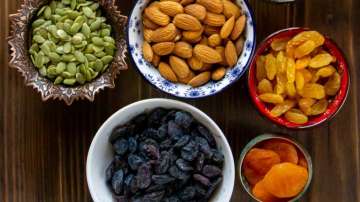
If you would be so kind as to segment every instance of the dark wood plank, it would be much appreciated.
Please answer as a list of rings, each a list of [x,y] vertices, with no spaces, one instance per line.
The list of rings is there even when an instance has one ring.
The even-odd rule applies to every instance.
[[[7,14],[13,13],[19,8],[20,0],[5,0],[0,6],[0,13],[4,14],[0,21],[4,28],[0,30],[0,42],[1,46],[0,57],[0,134],[0,155],[3,159],[0,163],[0,201],[13,202],[57,201],[61,202],[76,201],[91,201],[86,182],[85,169],[87,150],[96,131],[107,118],[118,109],[137,100],[153,97],[170,97],[149,86],[130,65],[128,71],[122,73],[116,81],[116,88],[106,90],[97,95],[95,102],[79,101],[69,107],[58,101],[41,102],[40,96],[29,87],[24,86],[22,77],[13,69],[7,68],[8,56],[6,38],[9,30]],[[360,66],[356,59],[360,57],[360,29],[356,22],[360,17],[360,2],[356,0],[314,0],[310,1],[298,0],[296,4],[273,4],[260,0],[250,0],[256,16],[258,42],[274,31],[291,26],[305,26],[321,31],[336,40],[346,55],[351,67],[351,92],[346,104],[341,111],[332,121],[310,130],[292,131],[275,126],[260,116],[250,102],[247,90],[245,77],[228,89],[216,96],[195,101],[182,100],[198,107],[212,117],[224,131],[232,148],[235,160],[239,157],[241,150],[248,141],[259,134],[268,132],[289,134],[300,141],[309,151],[313,159],[315,168],[314,178],[310,189],[301,201],[360,201],[360,148],[359,131],[360,101],[358,97],[360,72]],[[244,192],[237,179],[232,201],[250,201],[249,196]],[[119,0],[122,12],[128,16],[131,6],[131,1]]]

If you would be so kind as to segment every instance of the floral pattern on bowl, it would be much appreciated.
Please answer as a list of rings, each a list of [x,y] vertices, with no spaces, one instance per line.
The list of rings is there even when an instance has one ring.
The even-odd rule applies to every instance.
[[[234,68],[228,69],[226,75],[222,80],[215,82],[216,81],[211,81],[204,85],[196,88],[191,87],[191,86],[178,83],[174,83],[167,80],[162,77],[154,66],[143,58],[142,50],[143,38],[142,13],[146,6],[151,0],[138,0],[133,9],[129,17],[127,39],[129,52],[134,65],[143,77],[150,83],[162,91],[177,97],[188,98],[198,98],[210,96],[218,93],[236,81],[245,73],[248,68],[256,46],[255,25],[253,14],[246,0],[237,0],[235,1],[242,9],[247,18],[245,37],[244,49]]]

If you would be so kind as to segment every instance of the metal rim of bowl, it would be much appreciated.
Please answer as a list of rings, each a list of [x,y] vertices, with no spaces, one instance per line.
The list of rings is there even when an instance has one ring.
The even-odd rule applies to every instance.
[[[302,191],[295,197],[290,200],[289,202],[294,202],[298,200],[305,194],[309,187],[311,183],[313,174],[313,166],[310,154],[307,151],[302,145],[292,138],[284,135],[279,135],[267,133],[258,136],[254,138],[248,143],[246,145],[241,152],[239,160],[238,159],[237,173],[240,180],[243,188],[255,201],[260,202],[252,193],[250,189],[249,190],[249,185],[247,181],[243,175],[242,172],[243,161],[247,153],[258,144],[264,141],[272,139],[280,139],[288,142],[292,144],[300,151],[301,151],[305,158],[307,162],[308,166],[308,180]]]

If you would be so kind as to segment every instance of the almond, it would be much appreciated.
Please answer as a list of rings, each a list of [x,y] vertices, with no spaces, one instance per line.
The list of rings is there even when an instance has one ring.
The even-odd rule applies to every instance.
[[[199,20],[196,18],[188,14],[179,14],[175,16],[173,22],[175,25],[177,27],[184,30],[191,31],[196,31],[201,30],[202,26]]]
[[[218,13],[218,14],[223,12],[223,5],[222,0],[197,0],[197,3],[204,6],[207,10],[214,13]]]
[[[151,20],[153,22],[161,26],[165,26],[169,24],[170,20],[170,17],[159,10],[160,9],[154,6],[152,6],[145,9],[145,16]]]
[[[159,3],[159,7],[162,12],[169,16],[174,17],[176,15],[184,12],[184,8],[183,7],[180,3],[173,1],[163,1]]]
[[[199,38],[199,36],[200,38],[202,34],[204,29],[203,28],[197,31],[184,31],[182,34],[183,38],[188,41],[193,41]]]
[[[151,39],[153,32],[153,30],[145,28],[144,29],[143,34],[144,36],[144,40],[148,42],[149,43],[151,43]]]
[[[159,43],[158,43],[152,46],[154,53],[160,56],[169,55],[174,50],[175,44],[174,42],[161,42]]]
[[[179,81],[184,84],[188,84],[189,81],[195,77],[195,73],[192,71],[190,71],[189,75],[187,77],[183,78],[179,78]]]
[[[205,35],[209,36],[215,34],[216,34],[220,32],[220,28],[218,27],[211,26],[209,25],[205,25],[204,30]]]
[[[159,67],[158,66],[160,62],[160,58],[161,60],[160,56],[159,56],[155,54],[154,54],[153,58],[152,63],[155,67]]]
[[[193,87],[197,87],[202,85],[206,83],[210,80],[211,76],[211,73],[208,71],[204,72],[203,72],[195,76],[194,78],[190,80],[188,84],[192,86]]]
[[[237,62],[238,57],[237,56],[236,48],[232,41],[229,40],[226,45],[225,48],[225,57],[227,64],[231,67],[233,67]]]
[[[154,2],[150,3],[148,7],[152,7],[159,8],[159,1],[152,1]]]
[[[225,39],[229,37],[233,30],[235,22],[235,18],[233,15],[231,18],[227,20],[220,31],[220,35],[222,39]]]
[[[225,16],[221,14],[218,14],[207,12],[206,16],[204,20],[204,23],[211,26],[218,27],[223,26],[223,25],[225,22]]]
[[[151,39],[151,41],[156,42],[160,42],[173,41],[177,35],[177,29],[174,24],[171,23],[167,25],[167,26],[156,29],[153,33]]]
[[[229,0],[223,0],[224,7],[224,11],[223,12],[226,17],[229,18],[233,16],[235,17],[236,20],[239,16],[240,16],[241,12],[240,8],[235,4]]]
[[[186,78],[188,75],[190,71],[190,70],[186,62],[182,59],[176,56],[170,56],[169,60],[170,64],[170,65],[172,69],[179,78]]]
[[[200,35],[199,37],[191,40],[185,40],[188,42],[192,44],[196,44],[200,42],[202,38]]]
[[[153,59],[154,54],[150,44],[149,43],[145,41],[143,44],[143,55],[145,60],[149,62],[151,62]]]
[[[195,0],[181,0],[180,3],[181,4],[184,6],[194,3]]]
[[[174,54],[182,58],[191,58],[192,56],[192,47],[189,43],[181,41],[175,44],[175,47],[173,51]]]
[[[158,25],[150,20],[150,19],[145,16],[143,16],[143,25],[147,28],[153,30],[157,29],[159,26],[160,25]]]
[[[207,71],[211,69],[213,65],[212,64],[204,63],[202,68],[198,70],[201,72],[206,71]]]
[[[243,50],[244,46],[245,40],[243,36],[242,36],[236,41],[235,45],[237,52],[238,56],[240,56]]]
[[[203,21],[205,19],[206,15],[206,8],[203,6],[199,4],[191,4],[187,6],[186,6],[184,10],[185,13],[193,16],[197,18],[198,20]]]
[[[196,57],[192,57],[187,60],[187,61],[192,70],[198,71],[199,70],[203,67],[203,62],[196,58]]]
[[[214,63],[218,63],[222,61],[221,55],[215,50],[208,46],[200,44],[199,44],[195,46],[194,51],[195,56],[200,60],[205,63],[214,64]]]
[[[225,56],[225,48],[222,46],[217,46],[216,49],[217,52],[221,55],[222,59],[223,60],[219,63],[222,65],[225,65],[226,67],[227,64]]]
[[[219,34],[215,34],[211,35],[208,39],[208,45],[212,47],[215,47],[221,44],[221,38]]]
[[[167,63],[161,62],[159,65],[158,69],[161,76],[170,81],[174,82],[178,82],[178,80],[175,74],[171,68]]]
[[[246,23],[246,17],[247,16],[243,15],[241,16],[236,20],[233,30],[231,34],[231,38],[232,40],[236,40],[242,33],[244,30]]]
[[[224,77],[226,73],[226,69],[224,67],[220,67],[216,69],[212,72],[211,76],[212,80],[216,81],[220,80]]]
[[[180,0],[160,0],[160,2],[167,1],[177,2],[180,3],[182,1]]]

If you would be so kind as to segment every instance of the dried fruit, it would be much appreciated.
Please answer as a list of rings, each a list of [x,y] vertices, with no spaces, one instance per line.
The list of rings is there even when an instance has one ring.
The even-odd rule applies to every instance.
[[[294,54],[295,58],[301,58],[311,53],[316,47],[316,45],[314,41],[310,40],[309,40],[305,42],[299,46],[295,49]]]
[[[143,55],[145,60],[149,62],[152,62],[154,54],[151,46],[148,42],[144,42],[143,45]]]
[[[340,88],[341,78],[339,73],[335,72],[329,79],[325,84],[325,90],[326,94],[332,96],[336,95]]]
[[[223,4],[221,0],[197,0],[197,3],[204,6],[208,11],[215,13],[222,13],[223,11]]]
[[[197,87],[203,85],[209,81],[211,77],[211,73],[207,71],[205,72],[203,72],[199,74],[192,79],[190,80],[188,84],[192,86],[193,87]]]
[[[305,79],[303,73],[300,71],[296,71],[295,78],[296,89],[299,91],[302,90],[305,84]]]
[[[232,40],[236,40],[243,32],[245,28],[246,24],[246,17],[247,16],[243,15],[241,16],[236,20],[233,30],[231,34],[231,38]]]
[[[258,84],[257,88],[259,93],[261,94],[266,93],[273,93],[273,89],[272,84],[269,80],[265,79],[261,80]]]
[[[265,62],[265,68],[267,77],[269,80],[273,80],[274,79],[277,72],[276,62],[276,58],[271,54],[267,54],[269,55],[266,55]]]
[[[298,103],[299,107],[302,112],[307,115],[311,115],[311,106],[317,101],[311,98],[303,98],[298,101]]]
[[[278,154],[273,151],[269,150],[254,148],[253,147],[246,155],[243,163],[250,169],[252,169],[257,173],[263,176],[275,165],[279,163],[280,163],[280,158]]]
[[[262,100],[264,102],[275,104],[279,104],[284,102],[284,100],[282,96],[277,94],[271,93],[263,93],[265,94],[260,94],[259,96],[260,100]]]
[[[222,58],[220,54],[215,50],[210,47],[203,45],[200,44],[196,45],[193,51],[194,51],[194,55],[201,61],[205,63],[213,64],[214,63],[218,63],[222,61]]]
[[[271,43],[271,48],[275,51],[282,51],[286,49],[286,46],[287,42],[291,39],[287,38],[276,38],[278,39],[274,39]]]
[[[329,65],[332,61],[333,59],[331,55],[327,53],[323,54],[319,54],[314,57],[310,60],[309,67],[316,68],[317,68],[323,67]]]
[[[295,82],[295,75],[296,73],[295,62],[293,58],[288,58],[287,61],[287,68],[286,70],[287,80],[290,84],[291,83]]]
[[[285,113],[285,118],[290,122],[298,124],[304,124],[308,121],[308,117],[299,110],[292,109],[290,110],[289,111]]]
[[[188,75],[190,71],[188,66],[186,62],[182,59],[178,57],[174,56],[170,56],[169,60],[170,64],[171,67],[175,74],[180,78],[186,78]]]
[[[267,77],[265,66],[265,62],[266,58],[265,56],[259,56],[256,61],[256,75],[257,81],[261,81],[263,79]]]
[[[263,181],[259,181],[259,182],[255,184],[255,185],[252,189],[252,194],[259,200],[263,202],[275,202],[279,200],[278,198],[277,198],[267,191],[264,185],[264,183]]]
[[[232,41],[228,41],[225,47],[225,51],[224,52],[226,61],[229,66],[232,67],[237,63],[238,58],[235,45],[234,45]]]
[[[321,99],[323,100],[320,100],[311,106],[311,110],[310,114],[313,115],[318,115],[324,113],[327,109],[328,105],[328,101],[325,99]]]
[[[320,85],[321,84],[311,83],[306,83],[303,88],[300,92],[303,97],[306,98],[323,99],[325,96],[325,90],[324,86]]]
[[[296,59],[296,63],[295,65],[297,70],[304,69],[307,67],[308,67],[309,63],[310,63],[311,57],[307,56],[302,58],[301,58],[297,60]]]
[[[154,53],[160,56],[168,55],[172,53],[175,47],[175,43],[173,42],[161,42],[159,43],[158,43],[154,45],[153,44],[152,50],[153,48]]]
[[[308,174],[307,169],[300,166],[289,163],[282,163],[273,166],[265,176],[263,180],[264,186],[267,191],[273,195],[280,198],[288,198],[293,197],[297,195],[302,191],[306,184],[308,179]]]
[[[153,22],[161,26],[165,26],[169,24],[170,20],[169,16],[164,13],[154,6],[149,6],[151,7],[146,8],[144,12],[145,16]]]
[[[163,62],[162,61],[159,65],[158,69],[160,74],[166,79],[173,82],[177,82],[178,80],[174,72],[169,65]]]
[[[183,7],[180,3],[172,1],[163,1],[159,3],[159,7],[161,11],[167,15],[172,17],[176,16],[176,15],[184,12],[184,8]]]
[[[270,112],[272,116],[277,117],[281,116],[282,115],[292,108],[296,105],[296,102],[292,100],[285,100],[283,103],[275,105],[275,106]]]
[[[211,77],[211,79],[216,81],[220,80],[224,77],[226,73],[226,69],[224,67],[220,67],[216,69],[212,72]]]
[[[298,157],[297,150],[294,145],[286,141],[281,140],[277,139],[273,139],[266,141],[262,144],[262,148],[265,149],[271,150],[277,153],[280,157],[281,162],[288,162],[296,164],[298,163]]]
[[[264,176],[258,173],[245,164],[244,163],[242,170],[243,174],[250,185],[254,185],[263,179]]]
[[[193,57],[192,56],[192,47],[189,43],[181,41],[175,44],[175,47],[173,53],[178,56],[182,58],[186,58],[185,59]]]
[[[299,158],[298,165],[303,167],[307,169],[308,169],[308,164],[306,159],[303,154],[300,153]]]
[[[281,74],[286,72],[287,70],[287,57],[286,59],[285,55],[283,51],[281,51],[277,54],[276,58],[277,66],[277,74]]]
[[[198,20],[203,21],[205,19],[206,15],[206,8],[203,6],[199,4],[189,4],[191,5],[187,5],[184,10],[185,13],[193,16],[197,18]]]
[[[235,17],[233,16],[227,20],[223,26],[220,31],[220,35],[222,39],[225,39],[229,37],[233,30],[235,23]]]
[[[193,31],[197,31],[201,29],[202,27],[202,26],[199,20],[196,18],[188,14],[177,14],[174,18],[173,22],[175,26],[184,30]]]

